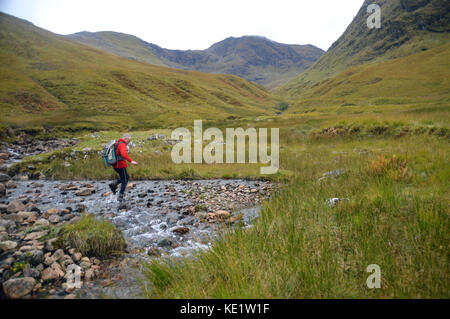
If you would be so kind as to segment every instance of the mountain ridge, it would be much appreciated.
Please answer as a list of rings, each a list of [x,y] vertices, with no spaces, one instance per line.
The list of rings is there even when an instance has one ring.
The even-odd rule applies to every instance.
[[[286,82],[311,66],[325,51],[310,44],[304,45],[279,43],[262,36],[229,37],[212,45],[204,50],[178,50],[166,49],[152,43],[147,42],[132,35],[112,31],[90,32],[84,31],[66,36],[70,39],[128,58],[140,60],[148,63],[168,66],[174,68],[212,73],[219,73],[236,75],[256,83],[272,88]],[[119,37],[124,42],[118,46],[116,41]],[[133,45],[127,47],[126,43],[131,41],[135,41]]]
[[[320,58],[307,70],[294,79],[274,91],[279,94],[285,94],[294,98],[300,97],[306,93],[312,88],[335,76],[350,67],[367,63],[375,62],[402,57],[442,45],[449,41],[450,27],[450,11],[448,3],[444,0],[365,0],[355,17],[346,30],[332,45],[326,53]],[[368,29],[366,21],[370,14],[366,11],[369,4],[378,4],[381,9],[381,29]]]

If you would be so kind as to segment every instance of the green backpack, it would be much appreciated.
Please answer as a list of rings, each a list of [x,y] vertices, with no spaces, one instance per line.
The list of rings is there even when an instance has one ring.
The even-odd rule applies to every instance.
[[[117,156],[117,148],[119,144],[124,143],[122,142],[118,142],[118,143],[114,140],[112,140],[105,146],[102,153],[102,157],[104,161],[105,165],[110,166],[115,165],[118,161],[123,160],[125,159],[121,156]]]

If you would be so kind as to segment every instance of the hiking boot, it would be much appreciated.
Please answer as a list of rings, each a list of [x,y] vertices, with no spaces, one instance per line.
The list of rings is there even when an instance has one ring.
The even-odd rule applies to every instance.
[[[117,191],[117,185],[113,184],[109,184],[109,187],[113,194],[115,195]]]

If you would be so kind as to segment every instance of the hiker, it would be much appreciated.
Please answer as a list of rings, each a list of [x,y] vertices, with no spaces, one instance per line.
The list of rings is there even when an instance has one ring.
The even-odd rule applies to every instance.
[[[131,136],[128,134],[124,134],[123,137],[118,140],[115,144],[117,149],[116,154],[118,160],[116,164],[113,165],[114,170],[118,173],[119,179],[108,185],[113,193],[116,194],[118,185],[121,184],[118,199],[121,203],[123,200],[124,194],[129,178],[127,171],[127,165],[126,161],[130,162],[133,165],[137,165],[137,162],[133,161],[129,156],[127,152],[127,144],[131,141]]]

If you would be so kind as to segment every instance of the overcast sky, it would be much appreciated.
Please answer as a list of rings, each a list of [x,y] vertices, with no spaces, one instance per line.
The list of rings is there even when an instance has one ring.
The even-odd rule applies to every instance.
[[[80,0],[73,1],[64,0],[0,0],[0,10],[7,13],[29,21],[42,28],[64,35],[82,31],[116,31],[134,35],[146,41],[170,49],[206,49],[214,43],[231,36],[256,35],[264,36],[278,42],[290,44],[313,44],[325,50],[343,33],[363,3],[363,0],[216,0]]]

